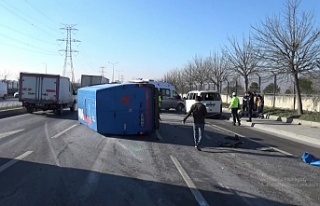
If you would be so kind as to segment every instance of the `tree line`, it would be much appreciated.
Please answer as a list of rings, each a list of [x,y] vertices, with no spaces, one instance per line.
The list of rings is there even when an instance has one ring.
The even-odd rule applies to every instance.
[[[195,55],[193,59],[187,63],[181,68],[172,69],[164,75],[162,80],[169,82],[176,86],[180,93],[184,93],[192,89],[203,89],[206,84],[213,85],[219,91],[232,89],[235,91],[242,88],[244,92],[254,89],[261,92],[261,79],[274,79],[274,82],[269,84],[263,92],[267,93],[272,89],[273,92],[281,90],[277,82],[282,81],[286,78],[291,78],[294,83],[294,91],[297,97],[297,111],[299,115],[303,114],[301,96],[302,92],[314,92],[309,88],[312,84],[311,78],[319,79],[320,59],[320,29],[315,26],[314,13],[299,10],[300,0],[287,0],[284,10],[278,14],[267,18],[258,25],[252,26],[252,31],[248,37],[243,37],[241,41],[234,37],[228,37],[228,45],[224,45],[219,51],[214,52],[207,57],[203,57]],[[253,77],[258,77],[259,82],[252,82]],[[228,87],[224,88],[220,85],[227,83]],[[285,93],[292,92],[288,88]],[[239,82],[243,82],[242,86]]]

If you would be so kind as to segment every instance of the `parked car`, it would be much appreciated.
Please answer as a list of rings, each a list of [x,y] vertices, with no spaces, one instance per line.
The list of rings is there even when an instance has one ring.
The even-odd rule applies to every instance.
[[[167,82],[155,81],[151,79],[135,79],[137,80],[132,80],[129,82],[142,83],[149,83],[155,85],[155,87],[159,90],[162,100],[160,108],[165,110],[174,109],[179,112],[183,111],[185,108],[185,102],[177,92],[174,86]]]
[[[14,98],[19,98],[19,92],[15,92],[14,94]]]
[[[214,117],[221,118],[222,112],[222,102],[220,93],[216,91],[208,90],[196,90],[188,92],[186,100],[186,113],[190,111],[191,105],[195,103],[196,96],[200,96],[202,100],[200,101],[206,106],[207,112],[207,117]]]

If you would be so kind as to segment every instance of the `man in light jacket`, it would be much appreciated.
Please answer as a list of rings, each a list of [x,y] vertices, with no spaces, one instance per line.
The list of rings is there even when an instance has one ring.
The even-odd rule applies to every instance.
[[[231,111],[233,119],[233,125],[236,125],[236,121],[237,121],[239,126],[241,125],[240,120],[238,113],[239,105],[240,107],[239,99],[236,94],[235,92],[232,93],[232,97],[229,107],[230,110],[231,108]]]

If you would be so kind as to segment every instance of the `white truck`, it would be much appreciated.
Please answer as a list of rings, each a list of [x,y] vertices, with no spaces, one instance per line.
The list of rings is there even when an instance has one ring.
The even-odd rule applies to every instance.
[[[71,112],[75,110],[76,103],[76,99],[75,97],[76,93],[73,88],[69,78],[58,75],[43,74],[35,73],[30,73],[20,72],[19,96],[19,100],[26,109],[29,114],[37,110],[42,110],[44,111],[49,110],[53,110],[57,114],[62,114],[64,108],[70,108]]]
[[[1,80],[0,85],[0,98],[5,99],[6,99],[8,90],[7,89],[7,83],[6,82],[2,82]]]
[[[103,76],[89,75],[81,75],[81,87],[91,86],[96,85],[105,84],[109,83],[109,79]]]

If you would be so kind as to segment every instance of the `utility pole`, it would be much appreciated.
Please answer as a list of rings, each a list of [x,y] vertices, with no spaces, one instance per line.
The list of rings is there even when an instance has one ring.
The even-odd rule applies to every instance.
[[[47,75],[47,63],[42,62],[45,66],[45,72]]]
[[[118,73],[118,79],[120,82],[120,72],[123,72],[123,70],[116,70]]]
[[[100,69],[101,75],[102,76],[104,77],[104,71],[105,67],[103,66],[99,67],[101,70]]]
[[[113,69],[112,78],[112,82],[114,82],[114,65],[117,64],[118,64],[118,62],[114,62],[114,63],[109,61],[108,63],[113,65]]]
[[[75,82],[74,70],[73,66],[72,55],[73,52],[79,52],[77,51],[72,49],[72,43],[75,42],[81,42],[81,41],[74,39],[71,38],[71,35],[72,31],[77,31],[77,29],[73,28],[76,25],[65,25],[65,27],[59,29],[64,30],[66,30],[67,34],[67,37],[64,39],[57,39],[57,41],[64,41],[66,42],[66,46],[64,50],[58,50],[61,51],[65,52],[65,58],[62,75],[66,77],[66,73],[68,60],[70,61],[71,79],[72,82]]]

